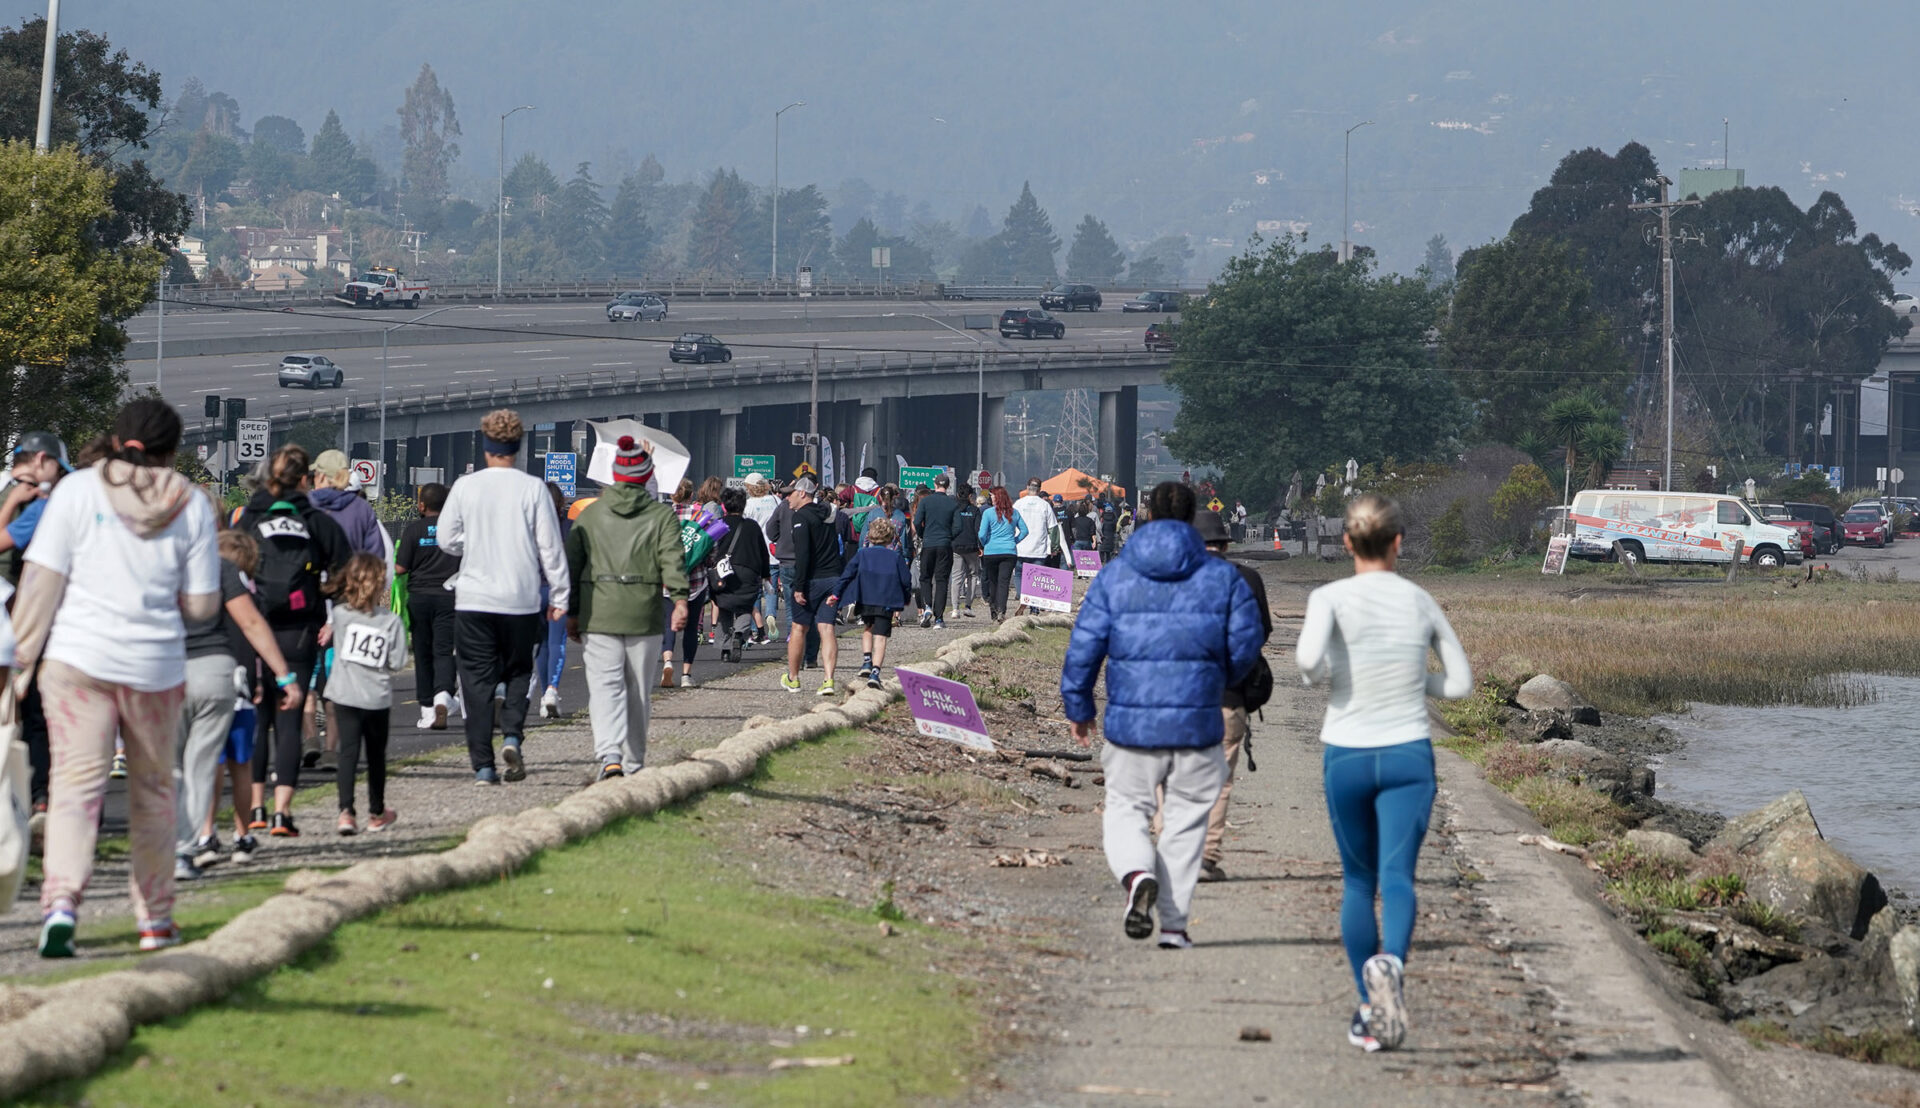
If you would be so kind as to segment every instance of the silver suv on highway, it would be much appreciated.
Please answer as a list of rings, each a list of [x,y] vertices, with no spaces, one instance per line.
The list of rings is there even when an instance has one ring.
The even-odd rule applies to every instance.
[[[277,378],[279,386],[283,388],[298,385],[313,389],[327,387],[338,389],[343,386],[344,374],[341,368],[324,356],[314,355],[289,354],[283,357],[279,365]]]

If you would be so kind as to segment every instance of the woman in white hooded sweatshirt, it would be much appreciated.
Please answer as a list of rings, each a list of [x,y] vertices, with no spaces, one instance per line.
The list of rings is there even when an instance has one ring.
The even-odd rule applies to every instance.
[[[43,922],[39,947],[42,957],[71,957],[78,907],[91,876],[99,819],[117,734],[125,741],[129,766],[131,894],[142,950],[157,950],[180,941],[173,921],[175,801],[172,770],[186,677],[185,620],[210,620],[219,609],[220,579],[215,520],[207,501],[171,466],[183,432],[179,415],[165,401],[142,397],[120,410],[104,448],[103,461],[64,480],[53,491],[26,560],[14,617],[19,634],[15,682],[38,669],[50,734],[51,776],[42,894]]]
[[[1363,493],[1348,506],[1344,542],[1354,559],[1354,575],[1311,592],[1297,651],[1298,665],[1308,683],[1328,685],[1329,702],[1321,734],[1325,796],[1343,868],[1342,937],[1361,1002],[1349,1025],[1349,1041],[1368,1052],[1399,1047],[1406,1030],[1403,975],[1417,913],[1414,873],[1436,789],[1426,697],[1458,698],[1470,692],[1472,680],[1466,654],[1437,603],[1426,591],[1395,573],[1403,535],[1399,506],[1385,497]],[[1429,649],[1438,654],[1443,672],[1428,672]],[[1379,923],[1375,919],[1375,893],[1380,899]]]

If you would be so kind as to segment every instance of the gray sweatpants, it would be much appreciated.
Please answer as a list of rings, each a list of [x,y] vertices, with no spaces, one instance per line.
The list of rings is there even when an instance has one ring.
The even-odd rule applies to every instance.
[[[1162,931],[1184,931],[1203,856],[1209,815],[1227,777],[1227,767],[1220,744],[1200,749],[1142,750],[1107,743],[1102,750],[1106,794],[1102,840],[1112,873],[1120,880],[1139,870],[1154,873],[1159,887],[1157,908]],[[1162,823],[1157,845],[1151,829],[1157,809]],[[1165,801],[1161,805],[1156,794],[1164,786]]]
[[[226,654],[188,658],[180,741],[176,746],[174,774],[175,780],[177,854],[189,854],[217,793],[220,763],[235,711],[235,658]]]
[[[976,597],[980,593],[981,555],[978,551],[956,552],[953,556],[951,595],[950,603],[955,612],[964,609],[971,610]]]
[[[583,635],[582,667],[588,688],[589,708],[596,758],[602,766],[618,762],[629,773],[644,767],[650,714],[650,691],[661,667],[662,645],[661,635],[619,635],[589,632]]]

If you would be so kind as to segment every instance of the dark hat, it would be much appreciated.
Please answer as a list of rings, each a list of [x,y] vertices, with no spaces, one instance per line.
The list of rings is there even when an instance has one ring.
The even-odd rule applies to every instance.
[[[64,442],[55,434],[44,431],[25,432],[18,438],[13,451],[15,458],[24,453],[42,453],[55,457],[64,472],[72,472],[73,468],[69,460]]]
[[[1204,543],[1227,543],[1231,541],[1231,536],[1219,512],[1207,508],[1195,512],[1192,524],[1199,533]]]

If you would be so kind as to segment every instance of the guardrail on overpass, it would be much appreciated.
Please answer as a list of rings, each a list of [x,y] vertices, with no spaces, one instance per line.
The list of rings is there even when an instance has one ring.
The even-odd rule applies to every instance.
[[[466,419],[495,408],[548,404],[581,404],[598,399],[624,401],[620,411],[700,410],[726,405],[703,398],[702,404],[647,407],[642,399],[733,390],[750,407],[756,390],[778,390],[784,395],[760,402],[789,403],[795,398],[784,394],[811,386],[812,363],[802,360],[746,366],[730,364],[624,372],[608,371],[522,377],[450,389],[423,389],[390,397],[386,408],[389,421],[451,415]],[[1009,373],[1028,376],[1027,388],[1040,388],[1050,373],[1057,379],[1053,387],[1091,387],[1057,382],[1060,375],[1096,374],[1100,383],[1128,384],[1118,376],[1157,376],[1171,364],[1170,354],[1133,349],[1089,350],[1084,348],[1041,353],[999,352],[987,356],[983,371],[1003,385]],[[909,392],[916,378],[964,376],[968,395],[982,364],[973,354],[913,353],[864,355],[820,361],[821,401],[827,403],[826,387],[849,383],[901,380]],[[250,414],[252,418],[266,418],[277,433],[307,419],[337,420],[348,409],[354,426],[370,428],[380,412],[377,400],[343,397],[340,402],[290,402]],[[215,442],[220,426],[216,420],[188,429],[188,443]]]

